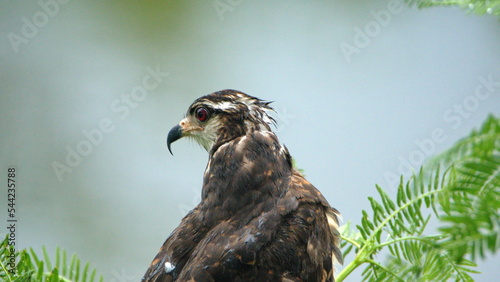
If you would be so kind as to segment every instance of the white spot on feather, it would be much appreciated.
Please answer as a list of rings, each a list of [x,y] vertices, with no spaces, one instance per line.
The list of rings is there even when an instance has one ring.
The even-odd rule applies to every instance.
[[[210,170],[211,166],[211,160],[210,157],[206,168],[204,174],[204,176],[205,178]]]
[[[221,102],[214,105],[214,108],[224,111],[224,110],[233,109],[235,108],[235,104],[228,101],[223,101],[225,102]]]
[[[270,125],[271,123],[272,125],[272,121],[267,114],[263,114],[263,117],[262,118],[264,122]]]
[[[341,215],[337,212],[333,211],[329,211],[325,213],[327,218],[328,224],[333,234],[333,230],[335,230],[335,232],[339,232],[337,231],[339,227],[338,223],[336,219],[341,219]]]
[[[264,136],[269,138],[271,134],[274,134],[272,132],[268,131],[261,131],[260,133]]]
[[[281,155],[285,155],[287,151],[285,147],[282,145],[281,146],[281,147],[279,151],[279,152]]]
[[[246,141],[247,137],[246,135],[242,137],[241,138],[238,142],[238,144],[239,144]]]
[[[165,271],[167,274],[172,272],[175,268],[175,265],[171,264],[173,263],[167,262],[165,264]]]

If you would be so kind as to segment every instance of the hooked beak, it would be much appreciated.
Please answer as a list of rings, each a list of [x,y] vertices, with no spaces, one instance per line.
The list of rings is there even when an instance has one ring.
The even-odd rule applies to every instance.
[[[172,143],[179,139],[183,137],[183,128],[178,124],[175,126],[169,131],[167,139],[167,145],[169,152],[173,155],[172,151],[171,150],[171,143]]]

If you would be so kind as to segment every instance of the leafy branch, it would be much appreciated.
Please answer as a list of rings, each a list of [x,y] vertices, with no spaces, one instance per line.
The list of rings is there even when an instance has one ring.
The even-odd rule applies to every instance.
[[[91,269],[88,262],[82,269],[80,260],[73,254],[69,260],[66,252],[57,247],[55,257],[55,264],[52,264],[48,253],[45,247],[42,248],[43,259],[39,259],[35,252],[32,248],[11,253],[11,247],[9,244],[8,236],[0,244],[0,280],[12,282],[29,281],[60,282],[82,281],[83,282],[103,281],[103,277],[96,278],[96,269]]]
[[[491,14],[495,16],[500,16],[500,0],[404,0],[411,6],[415,5],[419,8],[423,8],[439,6],[457,6],[481,15],[484,14]]]
[[[477,257],[484,258],[487,253],[495,253],[500,247],[500,160],[500,119],[490,116],[479,131],[474,131],[466,138],[459,141],[451,148],[427,163],[419,172],[406,181],[401,177],[395,202],[391,199],[383,189],[377,186],[380,201],[370,197],[371,215],[366,211],[362,211],[361,225],[356,226],[358,232],[352,231],[349,223],[342,231],[344,256],[355,250],[355,258],[338,274],[337,281],[342,281],[354,270],[362,265],[366,265],[363,274],[364,281],[443,281],[451,278],[460,281],[472,281],[470,273],[478,273],[474,269]],[[425,235],[427,225],[431,219],[438,220],[440,226],[437,234]],[[378,262],[374,256],[383,250],[388,250],[390,255],[388,261]],[[441,171],[442,166],[447,170]]]

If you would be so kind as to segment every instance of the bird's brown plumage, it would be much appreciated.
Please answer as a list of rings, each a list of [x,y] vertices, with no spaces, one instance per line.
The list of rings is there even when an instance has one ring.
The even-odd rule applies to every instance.
[[[269,125],[273,120],[267,115],[266,110],[272,110],[268,103],[235,90],[224,90],[197,99],[188,110],[188,116],[180,123],[185,131],[189,128],[198,128],[194,134],[210,135],[209,130],[216,130],[210,137],[202,141],[209,145],[209,160],[203,179],[202,199],[198,206],[187,214],[163,245],[143,277],[143,281],[334,281],[334,263],[342,260],[339,247],[338,222],[338,212],[330,206],[321,193],[298,172],[292,168],[291,157],[287,149],[281,144]],[[199,107],[205,107],[210,113],[211,125],[192,118]],[[194,137],[187,133],[183,135],[195,138],[207,138],[198,136]]]

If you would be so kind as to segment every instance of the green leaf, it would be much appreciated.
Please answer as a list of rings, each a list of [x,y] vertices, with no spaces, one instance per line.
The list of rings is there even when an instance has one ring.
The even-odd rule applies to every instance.
[[[415,5],[419,8],[426,8],[440,6],[456,6],[466,10],[480,15],[485,14],[490,14],[496,16],[500,16],[500,4],[498,0],[491,0],[487,1],[483,0],[404,0],[411,6]]]
[[[479,130],[473,130],[469,136],[458,141],[453,147],[427,162],[418,173],[405,181],[401,176],[395,201],[379,186],[375,186],[381,200],[368,197],[372,211],[362,211],[361,225],[356,226],[360,236],[355,237],[348,227],[342,229],[342,237],[345,241],[341,245],[344,250],[353,251],[357,256],[338,274],[337,281],[342,281],[355,269],[364,264],[363,281],[473,281],[470,274],[477,273],[475,261],[478,257],[483,258],[489,253],[494,253],[499,249],[500,227],[500,120],[490,115]],[[430,220],[439,221],[438,234],[424,235]],[[376,261],[374,255],[386,248],[390,253],[389,259],[384,261]],[[382,239],[382,233],[387,234],[387,238]]]
[[[9,248],[9,242],[8,237],[6,237],[0,244],[0,281],[22,282],[29,281],[62,281],[66,282],[73,281],[96,281],[97,273],[96,269],[90,269],[88,262],[83,271],[80,271],[80,261],[74,254],[69,263],[67,259],[67,252],[57,247],[55,254],[55,266],[52,267],[50,256],[46,248],[42,246],[42,261],[33,249],[17,251],[15,254],[16,268],[17,272],[14,274],[9,274],[7,265],[11,259]],[[90,280],[80,280],[79,277],[90,277]],[[99,281],[103,280],[102,276],[99,276]]]

